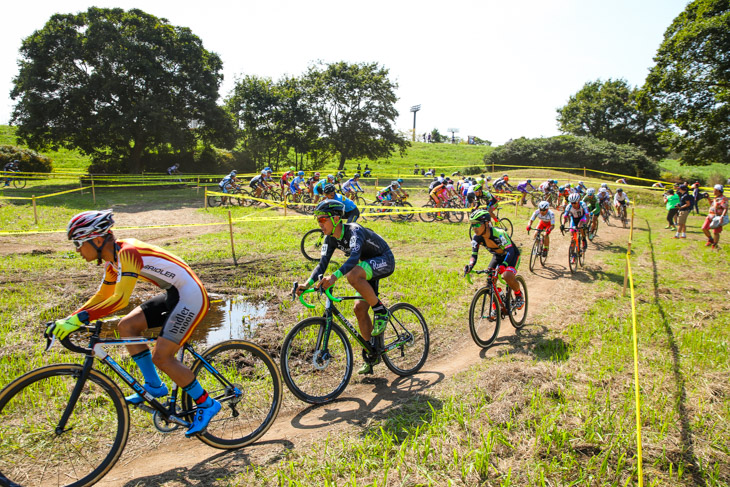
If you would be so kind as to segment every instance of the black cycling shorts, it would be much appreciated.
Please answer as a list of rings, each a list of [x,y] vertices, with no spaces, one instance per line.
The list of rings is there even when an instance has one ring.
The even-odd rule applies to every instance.
[[[171,287],[165,293],[157,295],[141,304],[140,307],[144,314],[147,322],[148,328],[156,328],[164,326],[169,316],[170,311],[172,311],[179,302],[179,292],[175,287]]]

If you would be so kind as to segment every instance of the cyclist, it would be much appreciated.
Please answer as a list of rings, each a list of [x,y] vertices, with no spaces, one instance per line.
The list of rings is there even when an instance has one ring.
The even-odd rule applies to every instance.
[[[344,276],[350,284],[363,298],[355,303],[354,310],[362,337],[370,341],[373,346],[377,346],[375,337],[381,335],[385,330],[389,316],[388,311],[378,297],[380,280],[391,275],[395,268],[395,259],[387,243],[376,233],[355,223],[344,223],[344,204],[334,200],[323,200],[315,209],[314,214],[320,228],[326,236],[320,261],[313,271],[307,283],[296,290],[299,295],[318,281],[317,287],[327,289]],[[337,248],[350,257],[331,275],[324,277],[332,256]],[[363,354],[365,361],[358,374],[372,374],[373,366],[379,363],[379,357],[369,357]],[[375,319],[370,318],[368,311],[372,307]]]
[[[532,186],[530,178],[526,180],[519,183],[518,184],[516,188],[517,190],[518,191],[522,193],[522,197],[520,201],[520,204],[524,205],[526,202],[527,192],[528,194],[527,187],[529,187],[532,191],[536,191],[535,190],[534,186]]]
[[[587,241],[585,227],[589,216],[589,212],[586,204],[582,202],[578,193],[572,193],[568,198],[568,204],[565,209],[563,216],[563,221],[560,227],[561,231],[565,231],[565,222],[569,221],[570,225],[570,228],[576,228],[580,233],[582,244],[584,251],[587,247]]]
[[[556,207],[563,205],[567,206],[568,202],[568,198],[571,193],[569,185],[564,186],[558,186],[558,193]]]
[[[617,213],[621,207],[626,207],[626,205],[631,204],[627,194],[621,188],[617,188],[616,193],[614,196],[614,205],[616,209]]]
[[[5,173],[15,172],[19,172],[19,161],[17,160],[13,160],[5,164],[4,169]],[[4,186],[9,186],[12,179],[8,174],[5,180],[5,182]]]
[[[449,196],[449,179],[447,178],[441,182],[435,181],[437,184],[432,187],[434,188],[430,190],[429,195],[430,199],[434,201],[434,207],[438,208],[442,207],[444,203],[448,200]],[[443,216],[439,213],[437,216],[438,219],[443,219]],[[453,185],[451,185],[451,190],[453,190]]]
[[[393,193],[393,188],[394,190],[393,184],[398,184],[392,181],[392,183],[383,188],[376,193],[376,199],[381,202],[382,206],[390,206],[391,204]]]
[[[531,224],[535,219],[539,219],[540,221],[536,230],[544,230],[545,234],[543,240],[543,257],[547,257],[549,248],[549,236],[555,225],[555,216],[553,211],[549,209],[549,202],[545,201],[538,202],[538,209],[535,210],[528,223],[527,228],[528,234],[531,229]]]
[[[437,179],[439,183],[443,183],[446,178],[445,173],[441,173],[439,177]]]
[[[493,190],[503,192],[512,191],[513,189],[509,183],[509,178],[507,174],[505,174],[500,178],[494,182],[493,186]]]
[[[283,173],[279,181],[282,198],[285,196],[287,188],[289,187],[290,181],[294,176],[295,167],[290,167],[288,171]]]
[[[343,184],[342,188],[343,192],[346,196],[351,198],[355,192],[364,192],[362,188],[360,187],[359,183],[360,173],[355,173],[353,177],[349,179]]]
[[[300,185],[306,184],[304,178],[304,171],[299,171],[296,177],[293,178],[289,186],[289,190],[292,195],[296,195],[302,193],[303,189]]]
[[[617,184],[624,184],[624,185],[628,184],[624,178],[621,178],[617,180],[614,182]]]
[[[313,203],[316,204],[320,199],[324,199],[324,189],[326,185],[332,185],[334,188],[335,176],[331,175],[327,175],[326,179],[319,180],[313,187],[314,199]]]
[[[602,183],[601,186],[601,188],[605,188],[607,193],[608,193],[608,196],[612,197],[613,195],[613,194],[609,187],[607,183]]]
[[[601,208],[605,208],[610,211],[610,205],[611,197],[609,193],[607,188],[601,187],[598,192],[597,197],[599,204]]]
[[[112,210],[82,212],[72,217],[67,227],[67,238],[72,240],[78,253],[88,262],[96,260],[98,265],[105,261],[105,271],[101,286],[94,296],[67,318],[55,322],[50,331],[59,339],[63,339],[82,325],[113,314],[127,306],[136,283],[140,280],[154,284],[166,291],[140,304],[118,322],[118,331],[122,337],[136,337],[147,329],[161,327],[153,352],[144,344],[129,345],[127,349],[145,377],[144,389],[155,398],[166,396],[169,390],[159,377],[156,367],[164,372],[189,395],[195,400],[197,407],[192,424],[186,433],[187,437],[203,433],[211,419],[220,411],[220,403],[208,395],[189,368],[176,358],[177,351],[189,338],[208,311],[210,303],[206,290],[198,277],[182,259],[164,249],[133,239],[117,240],[111,230],[114,223]],[[140,404],[144,400],[138,393],[125,397],[129,404]]]
[[[168,167],[166,171],[168,175],[178,175],[182,173],[179,170],[179,163],[176,163],[172,166]]]
[[[589,234],[588,237],[592,241],[597,230],[598,220],[601,210],[601,205],[598,199],[594,188],[588,188],[586,191],[586,196],[582,198],[583,203],[587,206],[590,216]]]
[[[250,181],[249,185],[253,192],[253,197],[260,197],[262,193],[267,186],[265,181],[268,175],[267,169],[263,169],[260,174],[253,177]]]
[[[326,184],[323,189],[325,199],[335,200],[338,201],[344,205],[344,218],[348,224],[356,222],[360,215],[360,212],[355,202],[343,195],[337,193],[334,184]]]
[[[390,184],[393,189],[394,194],[399,200],[403,200],[408,197],[408,193],[404,190],[402,186],[403,182],[403,178],[399,178]],[[395,183],[395,186],[392,184]]]
[[[314,197],[314,186],[319,182],[320,178],[320,174],[319,172],[315,172],[311,177],[306,180],[306,186],[310,197]]]
[[[237,188],[239,180],[237,177],[237,170],[233,170],[218,183],[222,193],[227,193],[231,192]],[[223,197],[223,202],[227,201],[227,197]]]
[[[587,191],[587,187],[585,185],[583,181],[579,181],[574,189],[574,192],[576,192],[582,195]]]
[[[493,256],[488,268],[497,270],[514,292],[515,298],[512,309],[522,309],[524,305],[524,298],[515,277],[517,273],[516,269],[520,256],[520,251],[510,238],[507,231],[491,226],[492,215],[485,209],[477,209],[470,214],[469,221],[474,230],[474,234],[472,238],[472,252],[470,262],[465,266],[464,271],[466,275],[473,269],[477,262],[479,247],[484,246]]]

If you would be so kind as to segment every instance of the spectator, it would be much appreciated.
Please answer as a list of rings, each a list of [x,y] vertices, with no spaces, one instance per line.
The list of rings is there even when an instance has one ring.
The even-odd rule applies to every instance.
[[[667,215],[666,217],[668,224],[664,229],[671,229],[676,230],[674,219],[678,212],[678,208],[680,201],[679,195],[675,194],[674,189],[668,189],[664,194],[664,200],[666,207],[667,211]]]
[[[718,184],[714,186],[714,196],[710,204],[708,215],[702,227],[704,233],[708,239],[706,246],[710,246],[714,249],[718,249],[719,237],[723,226],[728,223],[728,198],[724,196],[724,189],[722,185]],[[710,233],[711,225],[714,235],[714,239]]]
[[[693,189],[693,193],[692,195],[694,200],[693,204],[693,208],[698,216],[700,214],[699,210],[698,205],[700,199],[700,186],[699,182],[696,182],[692,185]]]
[[[694,199],[692,195],[689,194],[687,185],[681,185],[678,189],[680,200],[678,211],[678,215],[677,230],[674,238],[686,238],[686,222],[694,203]]]

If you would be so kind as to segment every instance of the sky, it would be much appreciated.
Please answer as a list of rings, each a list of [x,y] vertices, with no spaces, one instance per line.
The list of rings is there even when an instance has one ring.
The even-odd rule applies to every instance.
[[[416,116],[417,135],[437,128],[442,134],[455,127],[462,138],[473,135],[499,145],[513,138],[559,136],[555,112],[589,80],[625,79],[631,86],[642,86],[667,27],[686,8],[687,0],[595,0],[449,1],[371,0],[367,2],[316,0],[277,0],[137,1],[33,0],[3,5],[6,21],[0,31],[0,124],[8,124],[14,103],[9,96],[17,69],[21,40],[43,27],[54,13],[78,13],[91,7],[138,9],[168,20],[171,24],[190,28],[202,41],[205,48],[218,54],[223,62],[222,99],[230,93],[238,76],[253,75],[277,80],[286,75],[300,77],[313,62],[377,63],[389,70],[391,80],[398,84],[396,129],[408,131],[414,127],[410,106],[422,105]]]

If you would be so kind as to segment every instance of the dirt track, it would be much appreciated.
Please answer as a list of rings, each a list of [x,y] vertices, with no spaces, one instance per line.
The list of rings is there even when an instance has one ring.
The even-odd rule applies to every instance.
[[[244,469],[248,465],[262,465],[278,462],[287,450],[306,450],[311,443],[329,437],[360,432],[372,422],[386,416],[401,404],[416,397],[427,398],[447,383],[451,377],[479,362],[509,351],[519,343],[520,337],[508,322],[502,324],[499,338],[491,348],[485,351],[473,344],[466,325],[460,329],[461,338],[456,340],[457,345],[446,356],[430,358],[421,372],[412,377],[402,378],[389,373],[383,366],[376,368],[375,375],[358,383],[351,383],[339,400],[327,405],[307,407],[305,403],[297,403],[301,407],[283,410],[275,423],[259,443],[243,449],[229,452],[213,449],[195,440],[187,440],[178,434],[167,436],[162,443],[139,449],[134,454],[126,450],[117,466],[98,484],[112,486],[177,485],[206,484]],[[567,265],[567,247],[569,240],[553,233],[551,251],[546,268],[537,269],[535,274],[529,272],[527,262],[523,262],[522,270],[528,284],[529,310],[525,330],[529,330],[536,315],[545,311],[549,304],[581,294],[591,282],[580,271],[572,278]],[[600,271],[601,267],[591,258],[600,246],[613,242],[618,243],[627,238],[627,231],[602,225],[594,244],[589,244],[587,264],[589,270]],[[134,219],[149,221],[150,214],[136,213]],[[284,394],[291,401],[292,395],[285,388]],[[530,248],[525,245],[523,254],[526,258]]]

